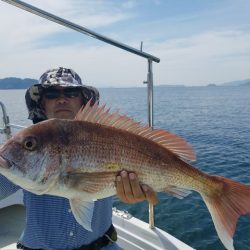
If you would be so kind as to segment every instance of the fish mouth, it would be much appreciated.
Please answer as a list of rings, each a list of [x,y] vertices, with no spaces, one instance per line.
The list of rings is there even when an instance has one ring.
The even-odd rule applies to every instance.
[[[11,166],[10,162],[6,159],[0,155],[0,167],[5,169],[9,169]]]

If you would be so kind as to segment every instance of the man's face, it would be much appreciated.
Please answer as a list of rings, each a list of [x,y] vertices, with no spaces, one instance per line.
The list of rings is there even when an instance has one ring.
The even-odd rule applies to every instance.
[[[41,105],[45,112],[49,120],[51,118],[68,119],[74,119],[74,118],[81,107],[83,103],[80,90],[75,88],[71,88],[53,87],[54,88],[49,88],[45,90],[43,95],[42,98]]]

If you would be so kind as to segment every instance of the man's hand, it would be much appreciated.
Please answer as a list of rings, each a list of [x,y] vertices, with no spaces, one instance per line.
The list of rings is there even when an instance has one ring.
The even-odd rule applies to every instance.
[[[135,173],[131,172],[130,173],[124,170],[116,177],[116,185],[117,195],[120,200],[126,203],[134,203],[146,200],[150,203],[154,205],[156,205],[158,202],[157,194],[154,192],[152,188],[145,184],[140,184],[138,179]]]

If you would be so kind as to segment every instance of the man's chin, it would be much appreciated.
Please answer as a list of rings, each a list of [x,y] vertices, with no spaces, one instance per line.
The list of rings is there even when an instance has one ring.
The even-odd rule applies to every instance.
[[[58,111],[56,112],[54,117],[60,119],[74,119],[75,116],[74,115],[71,111],[63,110],[62,111]]]

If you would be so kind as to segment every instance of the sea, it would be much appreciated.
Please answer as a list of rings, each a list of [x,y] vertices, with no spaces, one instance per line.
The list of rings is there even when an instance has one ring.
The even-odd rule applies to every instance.
[[[197,160],[191,165],[209,174],[227,177],[250,186],[250,87],[244,86],[177,87],[157,86],[154,89],[154,127],[168,130],[184,138],[191,144],[197,155]],[[201,250],[221,250],[225,249],[219,239],[216,232],[210,215],[199,193],[192,192],[189,196],[181,200],[171,197],[164,193],[159,193],[159,204],[155,206],[155,225],[196,249]],[[114,110],[127,115],[143,123],[148,123],[147,87],[142,87],[136,88],[100,88],[101,103],[105,103]],[[27,112],[24,100],[25,90],[0,90],[0,101],[4,103],[11,123],[28,126],[32,123],[27,120]],[[234,245],[236,250],[245,250],[250,249],[250,215],[240,216],[234,238]],[[125,210],[143,221],[148,222],[148,203],[144,202],[130,205],[120,202],[116,197],[113,205],[119,209]],[[0,134],[0,144],[5,139]]]

